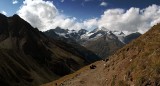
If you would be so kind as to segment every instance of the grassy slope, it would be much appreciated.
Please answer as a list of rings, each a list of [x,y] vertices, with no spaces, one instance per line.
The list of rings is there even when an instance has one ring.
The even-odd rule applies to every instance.
[[[141,36],[137,39],[133,41],[118,51],[113,55],[110,57],[108,61],[99,61],[92,64],[95,64],[97,66],[96,69],[89,70],[89,66],[87,66],[81,69],[77,72],[73,74],[69,75],[66,76],[60,79],[48,84],[44,85],[45,86],[54,86],[58,81],[58,85],[71,86],[144,86],[148,85],[153,86],[159,86],[160,84],[160,24],[153,26],[148,32]]]

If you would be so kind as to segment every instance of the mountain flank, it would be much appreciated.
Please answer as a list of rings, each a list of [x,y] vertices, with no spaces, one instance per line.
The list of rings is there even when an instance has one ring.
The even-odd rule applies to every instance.
[[[160,38],[160,24],[156,24],[158,25],[153,26],[150,30],[143,35],[141,36],[137,39],[128,44],[119,50],[113,55],[104,61],[98,61],[92,64],[81,69],[75,73],[70,75],[68,75],[53,82],[43,85],[44,86],[53,86],[57,85],[64,86],[160,86]],[[95,68],[91,68],[94,64]]]
[[[22,19],[17,15],[14,15],[10,17],[7,17],[1,14],[0,15],[0,86],[37,86],[57,79],[63,76],[74,72],[82,67],[98,60],[100,60],[100,58],[92,52],[83,47],[79,45],[74,45],[47,37],[47,36],[36,28],[34,28],[28,23]]]

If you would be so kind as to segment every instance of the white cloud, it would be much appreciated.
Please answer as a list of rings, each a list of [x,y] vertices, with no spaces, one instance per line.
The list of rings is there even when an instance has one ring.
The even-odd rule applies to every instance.
[[[83,23],[85,27],[85,28],[89,29],[93,29],[97,27],[98,26],[97,23],[98,25],[97,21],[98,23],[97,18],[92,18],[94,19],[90,19],[83,21]]]
[[[144,9],[134,8],[133,7],[129,9],[126,11],[123,9],[112,9],[106,10],[99,20],[98,21],[98,26],[101,27],[106,27],[107,29],[114,30],[119,30],[131,32],[135,32],[138,31],[142,33],[146,32],[149,28],[159,22],[160,22],[160,17],[159,19],[160,11],[160,6],[155,5],[151,5],[153,6],[150,6]]]
[[[18,2],[18,0],[12,0],[12,4],[17,4]]]
[[[6,15],[8,14],[4,11],[1,11],[0,13],[4,14],[2,15]]]
[[[48,25],[49,27],[52,23],[53,25],[53,20],[58,14],[58,12],[56,8],[52,3],[53,2],[48,1],[38,0],[25,0],[23,3],[23,7],[22,5],[20,9],[17,13],[18,15],[27,21],[34,27],[36,27],[40,29],[41,30],[43,30],[48,29]]]
[[[100,6],[106,6],[109,5],[105,2],[101,2]]]
[[[89,29],[95,27],[97,23],[97,19],[90,19],[85,21],[79,22],[77,22],[77,19],[73,17],[68,17],[62,14],[59,14],[63,12],[59,12],[52,2],[48,1],[38,0],[25,0],[23,3],[23,4],[19,10],[17,12],[18,15],[22,18],[29,22],[33,27],[37,27],[39,30],[44,31],[49,29],[53,29],[57,27],[60,27],[66,29],[71,29],[78,30],[84,28]]]
[[[82,28],[83,26],[83,24],[78,22],[76,22],[76,18],[73,17],[73,18],[68,17],[62,14],[60,14],[61,12],[60,13],[54,5],[53,2],[41,0],[25,0],[23,3],[23,4],[19,10],[17,12],[18,15],[22,18],[30,23],[33,27],[37,27],[39,30],[44,31],[49,29],[53,29],[59,26],[60,27],[66,29],[77,29],[77,30]]]

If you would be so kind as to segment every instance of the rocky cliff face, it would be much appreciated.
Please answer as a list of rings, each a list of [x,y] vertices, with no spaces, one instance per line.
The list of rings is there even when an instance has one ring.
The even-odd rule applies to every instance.
[[[32,27],[31,25],[22,19],[17,15],[15,15],[11,17],[7,17],[1,14],[0,15],[0,85],[3,86],[37,86],[44,83],[57,79],[60,77],[70,73],[72,73],[82,67],[95,61],[99,60],[99,57],[95,55],[95,54],[81,46],[77,46],[60,41],[55,39],[51,39],[49,38],[37,29]]]

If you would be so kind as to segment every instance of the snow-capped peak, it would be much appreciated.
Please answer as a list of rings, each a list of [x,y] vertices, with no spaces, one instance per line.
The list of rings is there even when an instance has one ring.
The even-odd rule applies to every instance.
[[[109,32],[111,30],[106,29],[108,28],[102,27],[98,29],[104,31],[106,32]]]

